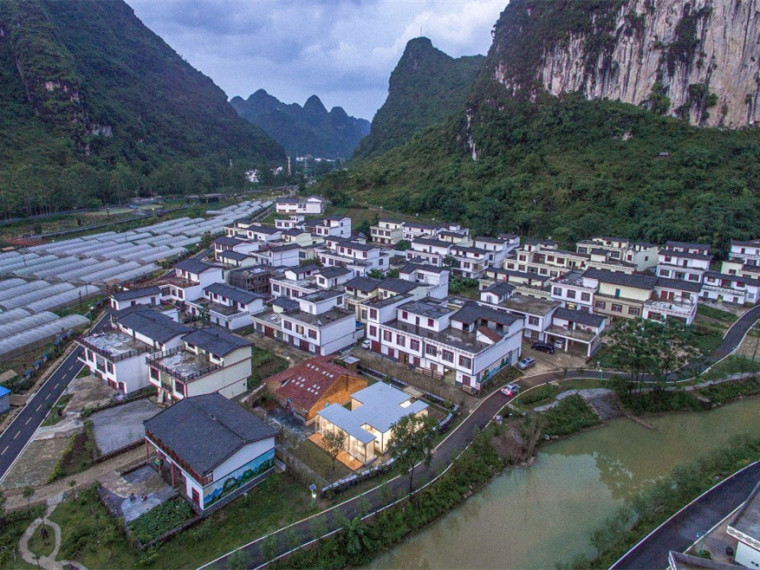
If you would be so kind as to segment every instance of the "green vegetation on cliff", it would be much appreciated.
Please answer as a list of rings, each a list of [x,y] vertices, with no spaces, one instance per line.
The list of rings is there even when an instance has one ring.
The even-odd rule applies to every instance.
[[[282,149],[262,131],[239,118],[227,102],[225,94],[210,79],[194,69],[138,20],[129,6],[122,1],[79,0],[71,3],[52,0],[6,0],[0,4],[0,132],[4,142],[0,147],[0,216],[38,213],[84,205],[94,201],[114,202],[139,193],[163,192],[182,193],[242,184],[242,173],[249,168],[284,160]]]
[[[700,241],[724,248],[730,238],[746,239],[760,235],[760,162],[760,133],[753,129],[730,131],[694,128],[681,121],[660,117],[631,105],[608,101],[589,102],[574,93],[561,98],[545,97],[536,104],[512,99],[499,84],[482,82],[470,103],[469,117],[461,113],[415,137],[410,142],[379,157],[367,160],[347,172],[335,173],[324,182],[325,194],[348,193],[356,198],[404,212],[423,212],[438,218],[456,220],[472,227],[476,233],[516,232],[524,235],[547,236],[567,242],[598,234],[617,234],[658,243],[668,239]]]
[[[380,154],[408,141],[414,134],[443,120],[451,114],[462,109],[484,58],[483,56],[470,56],[454,59],[434,47],[428,38],[421,37],[409,41],[402,57],[390,77],[388,97],[373,119],[370,134],[362,140],[354,156],[361,159]]]

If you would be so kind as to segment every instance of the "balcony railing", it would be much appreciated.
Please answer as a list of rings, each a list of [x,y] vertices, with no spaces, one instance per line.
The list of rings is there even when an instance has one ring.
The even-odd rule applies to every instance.
[[[183,347],[176,347],[167,351],[165,351],[151,354],[146,360],[149,365],[183,382],[188,382],[207,375],[215,371],[222,369],[223,365],[214,364],[210,362],[201,367],[188,372],[184,372],[170,367],[163,364],[159,361],[165,358],[182,352],[186,352]]]
[[[90,350],[105,358],[111,362],[116,363],[124,360],[151,351],[150,347],[145,346],[114,354],[86,340],[86,337],[82,336],[77,339],[77,340],[81,345]]]

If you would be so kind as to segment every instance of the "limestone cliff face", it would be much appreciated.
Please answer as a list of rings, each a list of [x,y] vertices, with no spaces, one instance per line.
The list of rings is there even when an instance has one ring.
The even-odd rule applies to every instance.
[[[760,0],[583,0],[512,0],[494,29],[494,43],[489,54],[488,69],[491,77],[515,93],[534,99],[544,90],[555,95],[580,90],[588,99],[609,98],[647,107],[656,112],[681,117],[696,125],[738,128],[760,120]]]

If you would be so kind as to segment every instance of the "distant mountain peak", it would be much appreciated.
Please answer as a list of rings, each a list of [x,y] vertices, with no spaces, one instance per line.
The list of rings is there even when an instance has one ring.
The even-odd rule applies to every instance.
[[[329,113],[317,95],[310,96],[302,107],[296,103],[286,104],[260,89],[244,100],[238,96],[229,101],[241,117],[260,127],[282,145],[290,155],[310,155],[328,158],[347,158],[352,155],[359,142],[369,131],[370,124],[367,120],[351,117],[340,107],[333,107]]]

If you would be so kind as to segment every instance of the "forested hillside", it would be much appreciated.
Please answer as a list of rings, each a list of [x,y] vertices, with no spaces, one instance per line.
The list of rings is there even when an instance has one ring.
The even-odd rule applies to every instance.
[[[0,215],[30,214],[99,202],[119,201],[139,193],[160,192],[197,192],[242,183],[244,171],[263,164],[283,163],[284,151],[262,131],[239,118],[221,89],[186,62],[138,20],[129,6],[120,0],[4,0],[0,4],[0,135]]]
[[[570,241],[596,234],[615,234],[657,242],[672,239],[706,242],[724,248],[730,238],[743,239],[760,236],[760,133],[755,129],[728,131],[695,128],[680,120],[661,117],[628,104],[606,101],[592,102],[575,93],[558,98],[547,96],[537,103],[521,102],[506,95],[500,86],[486,82],[478,86],[467,116],[464,112],[414,138],[411,142],[342,173],[335,173],[322,185],[327,195],[347,196],[407,212],[418,212],[471,225],[477,233],[513,232]]]
[[[483,56],[468,56],[455,59],[435,48],[427,37],[410,39],[400,60],[390,77],[388,97],[373,119],[369,135],[362,140],[354,158],[361,159],[380,154],[409,140],[414,134],[443,120],[452,113],[462,108],[483,61]]]
[[[296,103],[286,104],[261,89],[251,95],[245,100],[235,96],[230,102],[241,117],[261,128],[285,148],[289,155],[294,156],[310,155],[325,158],[350,158],[362,138],[369,132],[370,124],[367,120],[350,117],[342,107],[334,107],[328,112],[317,95],[311,96],[302,107]]]

